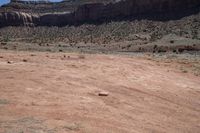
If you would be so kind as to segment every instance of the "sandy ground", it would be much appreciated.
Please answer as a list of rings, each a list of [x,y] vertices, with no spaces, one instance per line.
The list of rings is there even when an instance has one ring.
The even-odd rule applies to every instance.
[[[200,129],[200,77],[187,73],[183,73],[167,65],[158,65],[157,62],[140,57],[133,57],[114,55],[84,55],[72,53],[65,54],[63,53],[16,52],[0,51],[0,133],[66,133],[70,132],[89,133],[124,133],[128,132],[133,133],[157,133],[161,132],[178,133],[199,133]],[[105,91],[110,94],[105,97],[97,96],[100,91]]]

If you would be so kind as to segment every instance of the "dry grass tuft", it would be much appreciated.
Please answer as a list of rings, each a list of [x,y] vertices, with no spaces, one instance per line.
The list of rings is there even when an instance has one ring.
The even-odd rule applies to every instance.
[[[81,59],[85,59],[86,58],[85,55],[81,55],[83,54],[77,56],[79,57],[77,58]]]

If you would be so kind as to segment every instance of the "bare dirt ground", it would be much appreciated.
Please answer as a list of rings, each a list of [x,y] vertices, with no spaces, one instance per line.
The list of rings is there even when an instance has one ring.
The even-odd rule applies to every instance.
[[[115,55],[101,55],[97,54],[87,55],[71,53],[54,53],[28,52],[0,51],[0,133],[66,133],[70,132],[89,133],[112,133],[139,132],[137,133],[151,132],[155,133],[160,132],[198,133],[200,130],[200,77],[189,73],[182,72],[171,64],[175,62],[164,62],[156,61],[142,57],[135,57]],[[100,91],[105,91],[110,94],[105,97],[97,96]]]

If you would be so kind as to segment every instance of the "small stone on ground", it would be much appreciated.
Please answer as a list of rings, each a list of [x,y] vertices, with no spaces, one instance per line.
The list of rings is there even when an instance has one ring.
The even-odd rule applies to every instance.
[[[97,95],[102,96],[108,96],[110,94],[107,92],[99,92],[99,94]]]

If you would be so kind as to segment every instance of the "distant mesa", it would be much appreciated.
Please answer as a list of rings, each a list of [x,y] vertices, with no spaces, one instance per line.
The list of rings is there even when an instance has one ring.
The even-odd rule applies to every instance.
[[[21,3],[28,4],[41,3],[42,4],[51,2],[48,0],[12,0],[9,2],[14,3]]]
[[[200,0],[65,0],[61,2],[51,2],[48,0],[29,0],[31,1],[23,0],[11,0],[11,3],[4,5],[0,8],[0,27],[11,26],[58,26],[75,25],[83,23],[99,23],[109,21],[117,21],[131,19],[144,19],[165,20],[180,19],[178,18],[183,17],[200,12]]]

